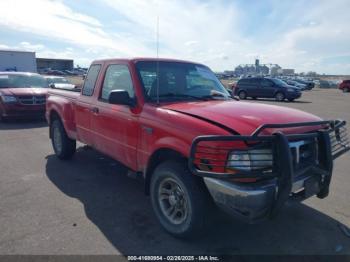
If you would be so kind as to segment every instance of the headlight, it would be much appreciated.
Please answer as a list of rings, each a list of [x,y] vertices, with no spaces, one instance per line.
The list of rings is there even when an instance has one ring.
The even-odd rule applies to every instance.
[[[235,151],[231,152],[228,159],[227,167],[230,168],[247,171],[263,169],[270,168],[272,168],[273,163],[273,159],[272,150],[270,149],[252,149],[254,150]]]
[[[287,88],[288,93],[289,92],[293,92],[298,91],[296,89],[292,88]]]
[[[13,103],[17,102],[17,100],[15,96],[7,95],[2,95],[1,97],[4,103]]]

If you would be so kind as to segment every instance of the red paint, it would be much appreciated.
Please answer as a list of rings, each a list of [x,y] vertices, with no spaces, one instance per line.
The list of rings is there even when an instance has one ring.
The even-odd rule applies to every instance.
[[[19,118],[31,117],[40,116],[44,116],[45,110],[45,103],[39,105],[31,104],[25,104],[20,102],[19,97],[47,96],[48,88],[37,88],[27,87],[22,88],[7,86],[5,87],[0,87],[0,116],[8,118],[14,117]],[[28,73],[8,72],[3,72],[5,73],[0,73],[0,77],[6,75],[15,75],[38,76],[40,75]],[[11,103],[5,103],[1,98],[1,96],[14,96],[18,101]]]

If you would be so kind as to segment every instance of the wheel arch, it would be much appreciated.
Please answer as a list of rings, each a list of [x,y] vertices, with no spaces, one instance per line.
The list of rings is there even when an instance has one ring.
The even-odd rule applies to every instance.
[[[144,172],[145,186],[145,194],[149,196],[150,190],[150,183],[153,172],[158,165],[163,162],[167,160],[171,160],[186,161],[187,159],[188,158],[181,153],[180,152],[173,149],[163,147],[158,149],[150,156],[145,173]]]
[[[59,114],[55,109],[52,109],[49,114],[49,124],[51,127],[51,123],[55,120],[57,119],[61,121],[62,122],[61,116]],[[50,127],[49,132],[49,136],[51,140],[52,137],[52,131]]]

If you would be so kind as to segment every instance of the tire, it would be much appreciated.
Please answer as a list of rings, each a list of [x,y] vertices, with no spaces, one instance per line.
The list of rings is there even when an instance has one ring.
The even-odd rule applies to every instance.
[[[66,160],[72,158],[72,157],[76,151],[76,141],[71,139],[68,137],[66,132],[62,123],[59,119],[55,119],[50,126],[51,137],[52,143],[53,148],[56,155],[59,159]]]
[[[257,97],[252,97],[253,100],[257,100]]]
[[[155,215],[162,226],[167,232],[176,237],[181,238],[194,238],[201,234],[208,221],[208,214],[206,214],[210,209],[212,202],[202,180],[198,177],[195,177],[188,169],[185,161],[165,161],[156,168],[151,178],[150,191],[151,201]]]
[[[343,89],[343,91],[344,93],[349,92],[350,92],[350,88],[346,87]]]
[[[239,91],[238,95],[241,100],[245,100],[247,98],[247,94],[246,91]]]
[[[293,98],[288,99],[289,102],[292,102],[296,99]]]
[[[285,97],[285,95],[281,92],[277,92],[275,95],[275,100],[279,102],[280,102],[284,101]]]

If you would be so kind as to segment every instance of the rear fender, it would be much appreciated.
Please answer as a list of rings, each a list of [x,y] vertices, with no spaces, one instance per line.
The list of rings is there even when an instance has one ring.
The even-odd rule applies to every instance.
[[[74,113],[74,108],[72,103],[68,102],[63,99],[57,97],[55,100],[61,100],[54,103],[53,104],[51,100],[49,103],[50,103],[48,108],[50,108],[48,116],[49,116],[49,120],[48,118],[49,125],[52,121],[52,116],[54,115],[58,116],[62,123],[69,138],[75,139],[76,137],[76,127]]]

